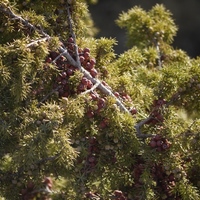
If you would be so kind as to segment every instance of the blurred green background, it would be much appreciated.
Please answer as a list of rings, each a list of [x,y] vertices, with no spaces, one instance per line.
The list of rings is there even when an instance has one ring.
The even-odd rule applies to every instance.
[[[178,32],[173,44],[174,48],[181,49],[188,53],[190,57],[195,57],[200,56],[200,0],[138,0],[98,0],[98,3],[88,6],[96,26],[99,30],[96,38],[103,37],[108,37],[116,38],[119,44],[115,47],[115,51],[118,55],[127,49],[125,43],[126,39],[125,30],[120,29],[114,22],[122,11],[126,11],[136,5],[141,7],[145,10],[149,10],[153,6],[158,3],[159,4],[163,4],[172,14],[174,20],[178,28]]]

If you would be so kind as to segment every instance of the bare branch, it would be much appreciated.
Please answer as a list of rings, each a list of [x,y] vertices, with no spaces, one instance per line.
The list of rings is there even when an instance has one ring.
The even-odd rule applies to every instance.
[[[72,24],[73,20],[72,21],[70,10],[70,6],[67,6],[67,12],[68,22],[70,30],[70,33],[74,41],[75,52],[76,58],[77,63],[80,70],[80,68],[81,64],[78,52],[78,47],[76,43],[76,36],[73,30],[73,28]]]
[[[51,63],[56,64],[56,62],[60,57],[64,55],[64,53],[68,52],[67,51],[66,49],[64,52],[59,54]]]
[[[156,40],[156,48],[158,56],[158,64],[159,70],[162,69],[162,65],[161,56],[159,44]]]
[[[161,54],[160,49],[159,42],[157,36],[154,37],[157,37],[153,39],[153,42],[156,48],[158,59],[158,69],[161,70],[162,68]]]
[[[23,25],[27,27],[31,30],[33,30],[39,33],[45,37],[50,38],[50,36],[40,29],[30,23],[26,20],[22,18],[23,17],[17,15],[13,12],[12,12],[11,8],[6,6],[7,5],[1,4],[0,6],[0,10],[10,17],[14,19],[15,20],[19,20]]]
[[[84,95],[93,91],[99,86],[100,82],[97,82],[91,89],[87,90],[86,91],[81,93],[83,95]]]
[[[152,119],[151,115],[150,117],[147,118],[141,121],[135,125],[135,127],[137,134],[136,133],[137,137],[142,138],[146,138],[154,136],[151,134],[145,134],[141,133],[140,127],[144,125],[146,123]]]
[[[43,37],[45,38],[41,38],[37,40],[35,40],[32,42],[26,45],[27,49],[28,48],[34,45],[39,43],[40,42],[47,41],[51,38],[49,37]]]

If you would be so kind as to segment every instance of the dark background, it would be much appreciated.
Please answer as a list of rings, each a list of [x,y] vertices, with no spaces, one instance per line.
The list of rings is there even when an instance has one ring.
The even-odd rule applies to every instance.
[[[178,30],[177,35],[174,39],[173,46],[177,49],[181,49],[188,53],[189,56],[194,57],[200,56],[200,0],[98,0],[98,3],[94,5],[90,5],[89,8],[96,27],[100,30],[99,31],[96,37],[99,38],[99,37],[116,38],[118,44],[115,48],[115,52],[118,54],[123,53],[127,49],[125,45],[125,29],[121,29],[114,23],[117,18],[122,11],[126,11],[136,5],[141,7],[145,10],[149,10],[156,4],[163,4],[171,13],[176,25],[178,26]]]

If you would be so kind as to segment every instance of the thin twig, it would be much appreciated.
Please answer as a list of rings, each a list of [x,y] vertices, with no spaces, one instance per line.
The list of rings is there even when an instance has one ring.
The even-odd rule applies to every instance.
[[[158,59],[158,69],[161,70],[162,68],[161,54],[158,40],[159,39],[155,38],[154,37],[153,42],[156,48]]]
[[[137,134],[136,132],[137,137],[142,138],[146,138],[154,136],[151,134],[145,134],[141,133],[140,127],[144,125],[146,123],[152,119],[152,118],[150,115],[149,117],[139,122],[135,125],[135,127]]]
[[[34,45],[44,41],[47,41],[51,38],[49,37],[43,37],[45,38],[41,38],[37,40],[35,40],[32,42],[26,45],[27,49],[28,48]]]
[[[55,160],[60,156],[61,152],[60,150],[60,152],[54,155],[55,156],[50,156],[42,159],[37,162],[36,165],[39,165],[47,162],[48,161],[54,161]]]
[[[162,64],[161,57],[160,48],[158,42],[156,42],[156,48],[158,56],[158,63],[159,69],[162,69]]]
[[[17,15],[13,12],[12,11],[10,8],[11,7],[8,7],[2,3],[0,6],[0,10],[15,20],[19,20],[23,25],[27,27],[31,30],[33,30],[39,33],[45,37],[50,38],[50,36],[40,29],[30,23],[26,20],[22,18],[23,17]]]
[[[100,82],[98,82],[90,89],[86,90],[86,91],[81,93],[81,95],[84,95],[93,91],[99,86]]]
[[[76,43],[76,37],[74,33],[72,24],[73,22],[70,11],[70,6],[69,5],[66,7],[67,11],[67,17],[70,31],[70,33],[73,38],[75,43]]]
[[[51,63],[56,64],[56,62],[60,57],[64,55],[64,53],[68,52],[67,51],[66,49],[64,52],[59,54]]]
[[[70,33],[74,41],[74,45],[76,58],[78,68],[81,69],[81,65],[80,58],[78,52],[78,47],[76,41],[76,36],[73,30],[72,21],[73,23],[70,11],[70,6],[67,6],[67,16],[70,32]]]
[[[45,101],[54,93],[60,89],[62,87],[60,86],[59,86],[53,90],[46,95],[38,104],[38,107]]]

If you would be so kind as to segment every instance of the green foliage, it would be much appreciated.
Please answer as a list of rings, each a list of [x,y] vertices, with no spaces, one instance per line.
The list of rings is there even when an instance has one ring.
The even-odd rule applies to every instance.
[[[135,45],[140,46],[142,47],[151,45],[155,43],[155,40],[161,41],[165,42],[169,44],[172,43],[174,37],[176,33],[177,29],[171,17],[171,13],[167,10],[165,8],[163,5],[160,5],[156,4],[151,10],[147,12],[143,10],[143,9],[139,7],[135,7],[129,10],[125,14],[125,12],[120,15],[118,20],[116,21],[118,25],[122,28],[124,28],[127,30],[128,44],[131,46]]]
[[[177,30],[170,12],[162,5],[156,5],[148,12],[139,7],[135,7],[121,14],[116,22],[121,27],[127,30],[127,42],[130,48],[120,55],[116,55],[113,48],[117,43],[116,39],[106,38],[94,39],[96,31],[87,8],[87,3],[95,3],[96,1],[71,0],[49,1],[29,0],[5,1],[0,1],[0,33],[0,101],[0,198],[11,200],[22,199],[26,200],[41,199],[94,199],[151,200],[155,199],[162,200],[198,200],[200,193],[199,175],[200,163],[200,122],[199,118],[200,106],[200,77],[199,58],[192,59],[184,52],[171,46]]]

